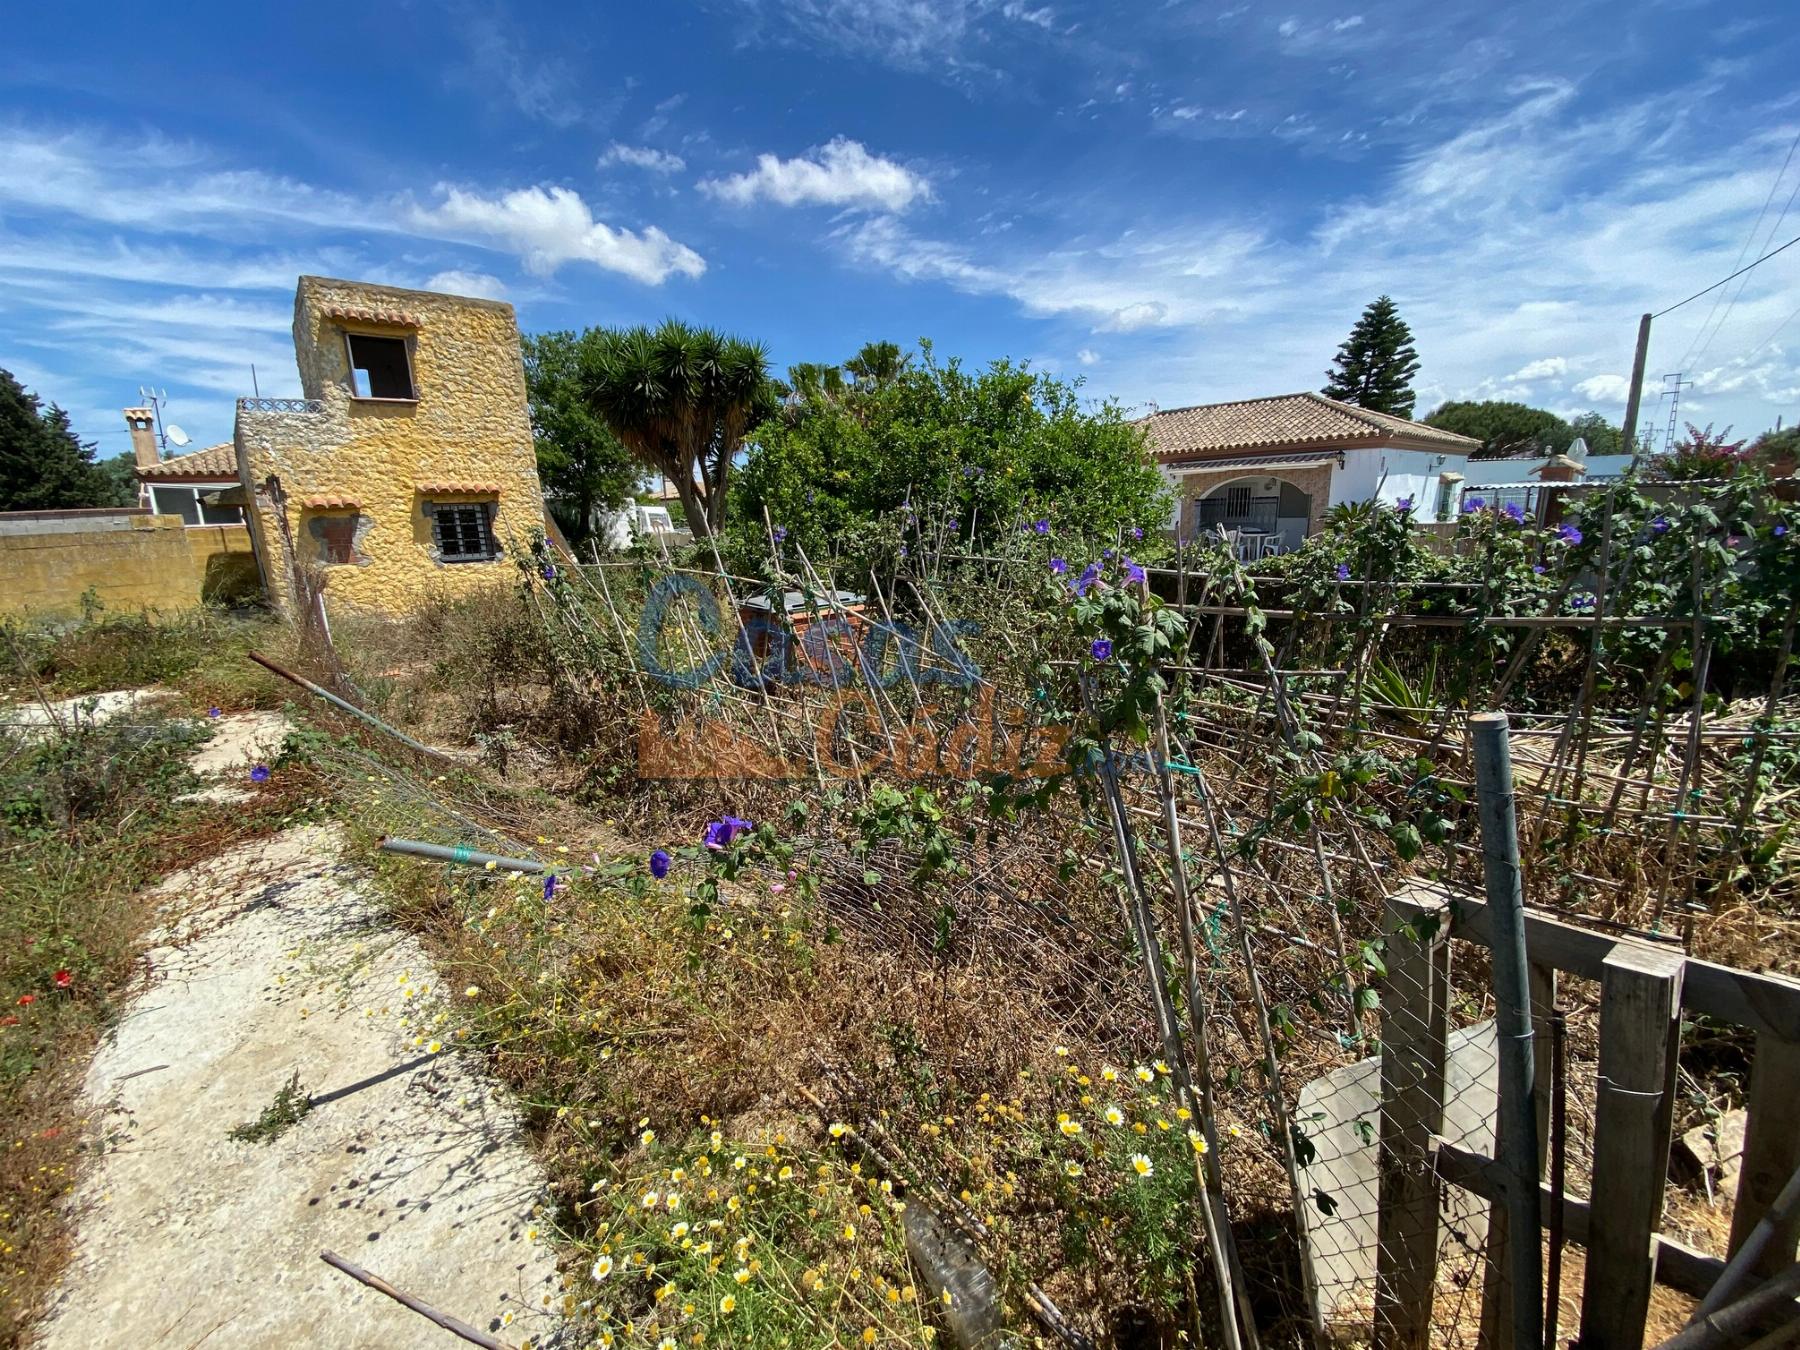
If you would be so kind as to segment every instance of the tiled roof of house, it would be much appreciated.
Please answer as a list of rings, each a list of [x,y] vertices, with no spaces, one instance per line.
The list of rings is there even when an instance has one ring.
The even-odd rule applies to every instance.
[[[236,480],[238,473],[235,446],[231,443],[223,443],[161,461],[157,465],[137,467],[136,473],[140,479],[163,480]]]
[[[416,484],[416,490],[423,495],[500,495],[502,484],[491,482],[467,481],[453,480],[424,482]]]
[[[1176,461],[1262,448],[1283,449],[1408,445],[1464,453],[1478,446],[1480,441],[1396,416],[1375,412],[1310,392],[1158,411],[1142,421],[1153,455],[1161,461]]]

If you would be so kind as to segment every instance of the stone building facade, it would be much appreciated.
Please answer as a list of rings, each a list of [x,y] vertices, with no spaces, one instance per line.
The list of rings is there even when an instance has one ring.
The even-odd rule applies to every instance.
[[[512,306],[501,302],[306,276],[298,280],[293,328],[303,399],[240,399],[234,444],[239,477],[250,501],[249,523],[268,595],[277,608],[290,613],[303,593],[322,593],[329,612],[344,608],[397,615],[433,597],[454,597],[511,578],[514,559],[545,522],[528,413],[519,334]]]

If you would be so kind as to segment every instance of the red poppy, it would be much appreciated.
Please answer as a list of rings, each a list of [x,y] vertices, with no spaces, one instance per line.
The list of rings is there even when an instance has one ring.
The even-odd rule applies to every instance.
[[[18,1025],[21,1019],[16,1015],[8,1015],[0,1019],[0,1028],[4,1028]]]
[[[20,996],[17,1000],[17,1006],[27,1006],[36,1001],[36,995],[28,993]]]
[[[72,973],[66,969],[59,969],[53,976],[53,982],[58,989],[68,989],[72,986],[73,980]]]

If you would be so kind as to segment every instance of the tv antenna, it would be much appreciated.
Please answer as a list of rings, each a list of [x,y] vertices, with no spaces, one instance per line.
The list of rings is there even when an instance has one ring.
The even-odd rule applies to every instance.
[[[168,398],[166,388],[159,390],[152,387],[140,386],[140,400],[152,408],[159,446],[159,456],[165,459],[168,455],[168,443],[173,438],[177,447],[189,444],[189,437],[177,426],[172,425],[165,431],[162,419],[162,409]]]
[[[1663,450],[1665,454],[1673,453],[1680,400],[1682,388],[1692,388],[1693,381],[1684,379],[1682,371],[1664,375],[1665,391],[1670,400],[1669,416],[1665,434]]]

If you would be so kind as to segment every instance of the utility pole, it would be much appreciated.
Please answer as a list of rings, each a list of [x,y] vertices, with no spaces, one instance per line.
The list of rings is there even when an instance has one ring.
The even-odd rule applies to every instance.
[[[1635,472],[1640,456],[1636,434],[1652,316],[1649,312],[1641,315],[1622,435],[1622,445],[1629,447],[1632,456],[1631,469]]]

